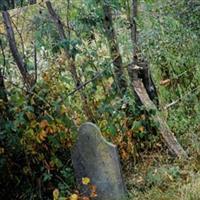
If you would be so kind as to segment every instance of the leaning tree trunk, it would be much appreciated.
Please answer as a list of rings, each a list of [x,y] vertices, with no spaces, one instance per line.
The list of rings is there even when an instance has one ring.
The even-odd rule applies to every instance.
[[[47,0],[46,4],[48,11],[58,30],[59,36],[60,36],[60,40],[63,41],[67,40],[64,29],[63,24],[60,18],[53,8],[51,2]],[[75,87],[78,88],[82,85],[82,83],[81,79],[78,74],[77,71],[75,63],[75,58],[70,54],[69,50],[69,46],[65,46],[67,47],[64,47],[66,59],[67,59],[70,69],[71,74],[75,84]],[[91,109],[89,106],[86,94],[82,91],[80,91],[80,95],[81,95],[83,109],[85,114],[90,121],[94,121],[95,119]]]
[[[164,141],[171,153],[180,158],[187,158],[187,154],[179,143],[174,135],[171,131],[167,124],[158,110],[154,102],[153,102],[157,96],[157,92],[155,96],[152,92],[151,89],[153,83],[150,72],[148,68],[144,62],[141,63],[138,58],[137,55],[138,48],[137,43],[137,28],[136,24],[137,10],[137,0],[132,0],[131,13],[131,37],[133,44],[134,48],[133,53],[133,63],[130,69],[129,70],[129,75],[132,82],[132,87],[134,92],[137,96],[147,112],[151,112],[154,109],[155,113],[152,117],[152,118],[156,124],[158,124],[157,128],[161,135]]]
[[[22,76],[23,80],[25,84],[28,89],[32,88],[35,83],[35,79],[29,73],[27,69],[26,64],[23,59],[23,58],[20,53],[17,47],[16,40],[15,41],[15,36],[11,21],[10,16],[8,12],[9,11],[3,11],[2,14],[7,35],[7,41],[8,39],[10,49],[15,62],[16,63],[19,70]]]
[[[155,114],[151,115],[151,117],[155,123],[156,124],[158,124],[157,128],[162,137],[164,142],[167,146],[170,151],[170,153],[180,158],[187,158],[187,154],[177,140],[174,134],[170,129],[168,125],[163,118],[161,114],[158,110],[155,105],[150,98],[143,83],[140,79],[137,80],[133,80],[132,84],[134,92],[136,93],[142,103],[145,108],[146,111],[150,113],[151,113],[153,109],[155,112]]]
[[[120,53],[116,35],[113,22],[112,11],[109,4],[103,0],[103,2],[104,24],[105,35],[106,35],[109,46],[111,57],[113,61],[114,71],[115,77],[116,79],[119,92],[123,95],[125,92],[127,88],[127,84],[124,72],[122,60],[122,57]]]

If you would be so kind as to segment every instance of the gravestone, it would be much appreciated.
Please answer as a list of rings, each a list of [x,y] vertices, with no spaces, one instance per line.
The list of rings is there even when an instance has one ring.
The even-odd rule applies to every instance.
[[[116,146],[106,141],[103,137],[98,127],[92,123],[88,122],[81,126],[79,130],[77,142],[73,148],[72,153],[72,160],[78,185],[80,187],[80,191],[86,195],[90,195],[89,192],[88,187],[82,184],[82,177],[88,177],[91,181],[92,185],[96,186],[97,197],[94,199],[101,200],[123,200],[126,196],[125,187],[123,182],[119,158]]]

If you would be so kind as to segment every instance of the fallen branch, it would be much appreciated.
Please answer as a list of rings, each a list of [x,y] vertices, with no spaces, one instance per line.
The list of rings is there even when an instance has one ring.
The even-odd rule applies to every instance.
[[[155,123],[160,125],[157,128],[161,135],[165,143],[172,154],[180,158],[187,158],[187,154],[179,143],[173,133],[168,126],[166,122],[163,118],[153,101],[154,100],[158,99],[158,98],[155,86],[151,77],[151,76],[150,72],[148,68],[148,65],[145,61],[144,64],[142,73],[137,69],[136,65],[140,66],[137,54],[138,49],[137,42],[137,25],[135,20],[137,16],[137,7],[138,1],[136,0],[132,0],[131,11],[131,17],[130,15],[131,23],[131,36],[132,42],[134,46],[133,51],[133,66],[129,66],[128,69],[129,74],[131,82],[132,82],[132,88],[134,92],[136,95],[136,100],[140,99],[139,100],[144,107],[147,112],[149,112],[154,109],[156,115],[152,115],[152,118]],[[158,106],[158,101],[155,101],[157,104]]]
[[[140,100],[144,106],[147,111],[155,110],[155,115],[152,115],[152,120],[153,118],[154,122],[159,124],[158,129],[158,130],[160,133],[167,146],[172,154],[180,158],[186,158],[188,157],[186,153],[182,147],[179,143],[174,135],[174,134],[170,129],[166,122],[162,117],[160,113],[153,102],[151,101],[143,84],[141,80],[134,80],[133,83],[133,88],[135,92],[138,96]]]

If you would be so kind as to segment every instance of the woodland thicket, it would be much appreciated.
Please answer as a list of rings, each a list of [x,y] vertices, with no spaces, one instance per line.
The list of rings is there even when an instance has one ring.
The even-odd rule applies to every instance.
[[[80,0],[74,1],[66,0],[52,1],[46,3],[42,2],[21,8],[21,1],[16,1],[15,5],[5,2],[0,5],[1,12],[0,21],[0,151],[0,199],[17,199],[21,200],[56,199],[57,191],[62,199],[66,199],[75,194],[81,198],[81,194],[77,190],[70,157],[70,150],[76,140],[77,128],[86,121],[91,121],[98,125],[106,139],[117,145],[128,190],[130,194],[130,199],[198,199],[200,195],[198,189],[199,185],[200,153],[200,106],[199,102],[200,98],[200,4],[198,0],[143,0],[139,1],[119,0],[102,1],[90,0]],[[162,120],[165,120],[188,156],[187,160],[181,161],[173,157],[165,141],[159,132],[159,125],[154,119],[157,112],[161,113]],[[150,98],[156,104],[155,109],[147,110],[134,90],[132,82],[135,78],[141,79]],[[137,72],[138,77],[134,77],[135,70],[131,66],[143,67],[149,65],[150,70],[146,79],[146,72]],[[137,14],[134,15],[133,1],[137,3]],[[10,9],[19,7],[9,11],[5,11],[6,6]]]

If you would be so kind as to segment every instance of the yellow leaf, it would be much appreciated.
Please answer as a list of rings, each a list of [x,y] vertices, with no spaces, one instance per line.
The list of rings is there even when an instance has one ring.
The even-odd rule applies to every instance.
[[[171,80],[169,79],[164,79],[166,80],[161,80],[160,83],[160,85],[168,86],[170,84]]]
[[[51,127],[48,127],[45,129],[47,133],[52,134],[53,134],[54,131],[53,130]]]
[[[65,105],[61,105],[61,111],[60,109],[61,114],[67,113],[68,111]]]
[[[78,200],[78,195],[77,194],[73,194],[70,196],[70,200]]]
[[[140,116],[141,120],[145,120],[145,115],[143,114]]]
[[[42,120],[39,125],[40,127],[40,128],[44,129],[45,128],[49,125],[47,120]]]
[[[35,105],[34,95],[33,97],[32,95],[31,101],[31,105]]]
[[[54,189],[53,194],[53,198],[54,200],[58,200],[59,196],[59,190],[58,189]]]
[[[93,198],[97,197],[97,192],[96,191],[97,189],[95,185],[91,185],[90,188],[91,192],[90,197]]]
[[[88,185],[90,182],[90,178],[86,177],[84,177],[83,179],[82,177],[82,182],[84,185]]]
[[[38,138],[40,141],[45,141],[46,137],[47,137],[47,133],[43,130],[39,133]]]
[[[167,175],[170,181],[173,181],[174,180],[172,176],[168,174]]]
[[[44,81],[49,82],[50,79],[49,74],[46,73],[45,72],[42,76],[44,80]]]
[[[128,155],[126,151],[123,149],[121,151],[121,156],[123,160],[127,160],[128,159]]]
[[[131,138],[133,134],[131,130],[130,130],[126,132],[127,136]]]
[[[81,198],[83,199],[81,200],[91,200],[87,197],[85,196]]]
[[[29,120],[31,120],[35,119],[35,114],[30,112],[26,112],[26,115]]]
[[[140,126],[138,130],[142,132],[144,132],[144,126],[141,126],[141,128]]]
[[[30,128],[34,129],[37,125],[38,124],[36,120],[32,120],[30,124]]]
[[[5,151],[3,147],[2,149],[0,146],[0,154],[4,154]]]

